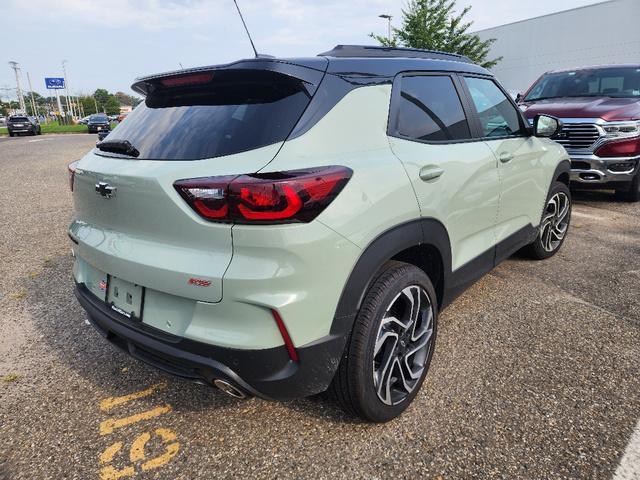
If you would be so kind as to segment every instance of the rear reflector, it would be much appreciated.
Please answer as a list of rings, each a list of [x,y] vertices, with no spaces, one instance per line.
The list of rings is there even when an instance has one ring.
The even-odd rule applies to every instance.
[[[73,192],[74,188],[75,173],[76,171],[77,165],[80,161],[75,161],[68,165],[69,184],[71,192]]]
[[[272,314],[282,337],[289,356],[292,361],[297,362],[299,361],[299,357],[287,330],[281,317],[277,310],[272,309]]]
[[[181,180],[174,183],[176,190],[200,216],[210,221],[245,223],[265,223],[269,224],[303,222],[309,222],[318,216],[336,197],[350,179],[352,171],[345,167],[332,166],[319,168],[261,174],[200,178]]]

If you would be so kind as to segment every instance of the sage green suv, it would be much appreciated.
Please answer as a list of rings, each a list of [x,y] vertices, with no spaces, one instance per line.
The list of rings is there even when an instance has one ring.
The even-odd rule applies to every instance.
[[[80,161],[69,166],[76,214],[68,232],[74,244],[76,294],[98,332],[133,356],[174,375],[215,386],[234,396],[285,400],[327,391],[348,411],[370,421],[384,422],[402,413],[418,393],[434,353],[438,313],[474,281],[521,248],[537,259],[553,256],[563,244],[570,221],[569,160],[564,148],[546,138],[558,132],[559,121],[541,114],[530,128],[513,102],[488,71],[459,56],[422,50],[340,46],[316,57],[287,59],[261,58],[146,77],[132,85],[146,100]]]

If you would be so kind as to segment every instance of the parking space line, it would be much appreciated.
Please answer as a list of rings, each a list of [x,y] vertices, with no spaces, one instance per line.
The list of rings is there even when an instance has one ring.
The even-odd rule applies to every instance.
[[[109,411],[117,406],[124,404],[130,401],[146,397],[152,394],[161,389],[166,388],[166,383],[159,383],[152,386],[144,390],[130,394],[122,396],[116,397],[110,397],[103,399],[100,403],[100,410],[104,412],[108,412]]]
[[[172,407],[169,405],[164,405],[166,406],[157,407],[153,409],[126,417],[115,419],[109,419],[101,422],[99,429],[101,435],[105,435],[113,433],[114,430],[120,428],[145,420],[151,419],[172,411]]]
[[[614,480],[640,480],[640,420],[639,420],[628,444],[625,450],[625,452],[614,475]]]

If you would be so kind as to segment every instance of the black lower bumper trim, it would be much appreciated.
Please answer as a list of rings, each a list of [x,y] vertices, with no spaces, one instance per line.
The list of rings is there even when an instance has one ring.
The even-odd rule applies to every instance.
[[[210,385],[218,378],[228,381],[248,394],[266,399],[285,400],[313,395],[325,391],[333,377],[344,349],[346,337],[338,335],[331,335],[298,349],[299,362],[291,361],[285,347],[257,350],[233,349],[211,345],[166,333],[118,314],[97,298],[82,284],[76,284],[75,293],[80,303],[87,312],[93,326],[112,343],[136,358],[172,375],[206,383]]]

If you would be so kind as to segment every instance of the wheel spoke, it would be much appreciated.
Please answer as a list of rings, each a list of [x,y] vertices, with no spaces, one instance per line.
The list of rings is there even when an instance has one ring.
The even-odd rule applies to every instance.
[[[424,288],[418,285],[407,286],[393,299],[380,323],[374,347],[373,364],[373,373],[374,387],[379,398],[385,404],[392,405],[400,403],[413,392],[424,372],[433,339],[435,315],[430,299]]]

